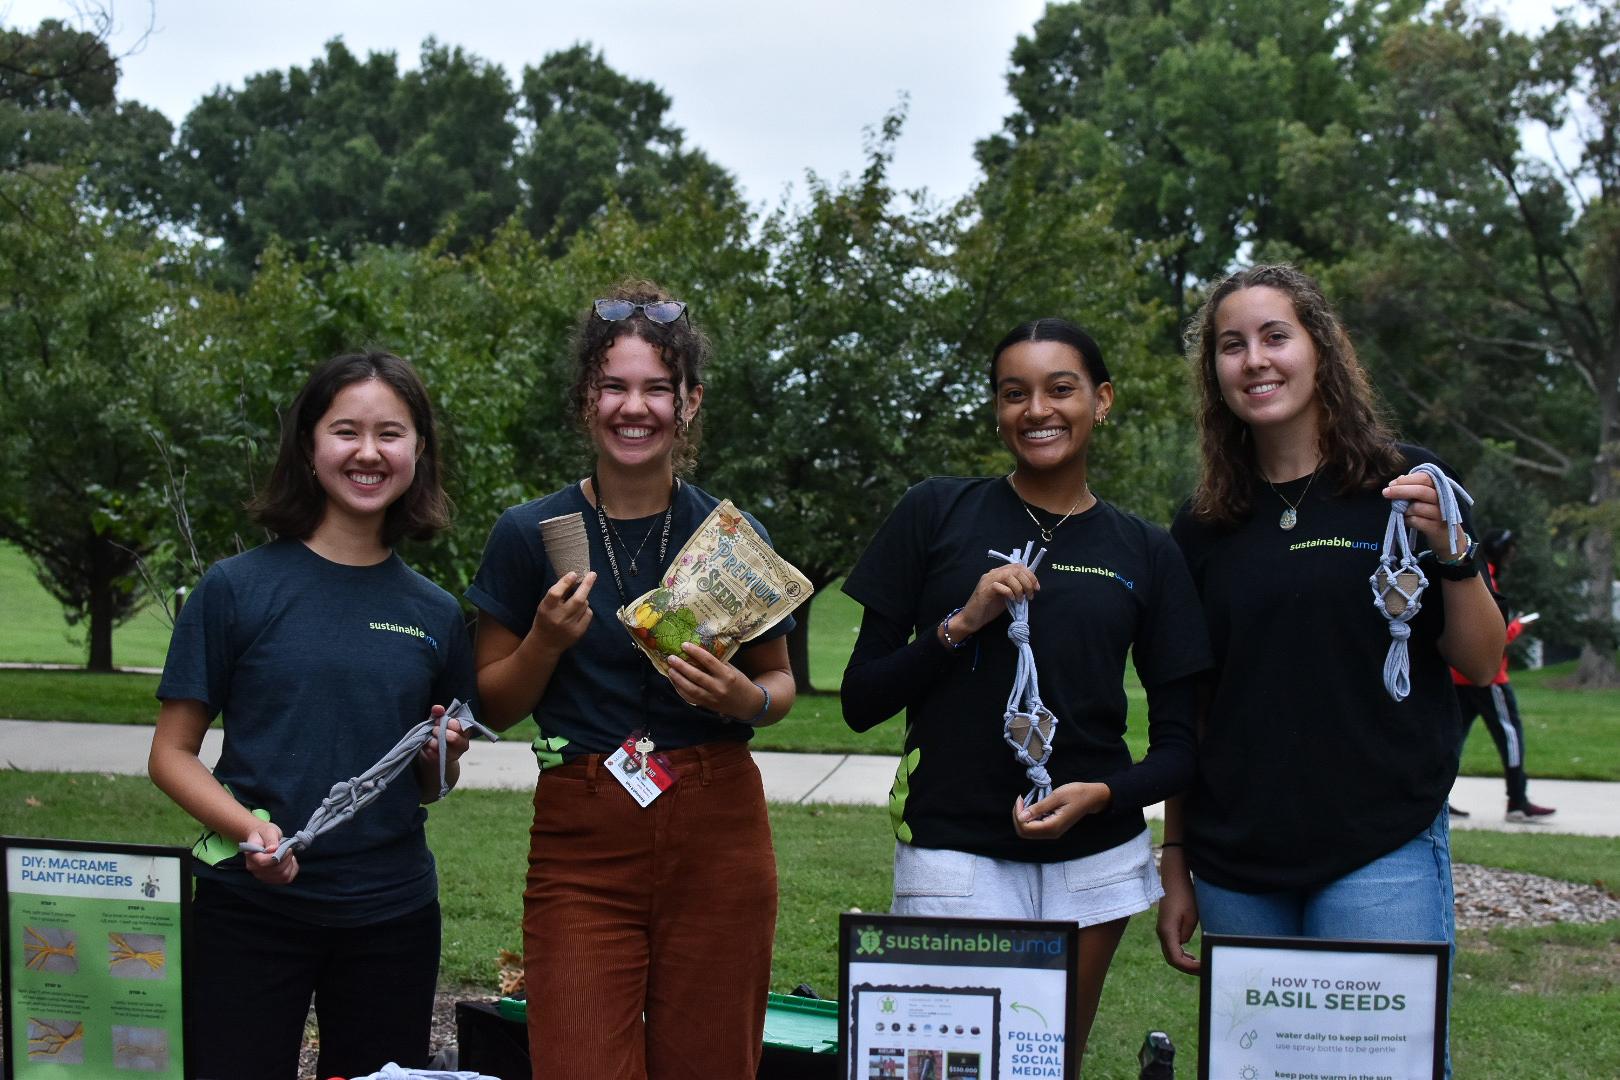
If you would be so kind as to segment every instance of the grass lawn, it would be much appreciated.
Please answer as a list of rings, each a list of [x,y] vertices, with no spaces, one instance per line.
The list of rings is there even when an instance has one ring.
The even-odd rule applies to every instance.
[[[1620,691],[1579,691],[1554,689],[1552,684],[1572,671],[1573,662],[1537,671],[1515,672],[1514,679],[1526,728],[1527,753],[1531,777],[1620,781],[1620,723]],[[897,717],[862,735],[850,731],[843,722],[836,692],[858,629],[862,610],[834,584],[816,596],[811,627],[811,678],[820,693],[802,696],[786,721],[760,731],[753,742],[757,749],[806,752],[898,754],[903,738],[903,723]],[[155,718],[155,676],[0,671],[0,717],[84,722],[149,723]],[[62,620],[60,608],[37,583],[25,557],[14,547],[0,544],[0,599],[10,618],[0,623],[0,660],[82,664],[86,653],[80,636]],[[114,658],[120,666],[161,666],[169,630],[160,614],[148,609],[115,633]],[[1476,723],[1464,753],[1462,773],[1476,776],[1499,776],[1500,762],[1483,723]],[[1146,698],[1132,671],[1126,673],[1131,722],[1126,741],[1138,757],[1146,750]],[[508,739],[530,740],[536,735],[533,720],[526,720],[505,734]]]
[[[1612,1022],[1615,996],[1620,987],[1620,922],[1593,927],[1573,926],[1469,933],[1463,939],[1453,1015],[1457,1075],[1507,1080],[1620,1075],[1620,1029]],[[887,909],[891,841],[883,808],[772,806],[782,895],[774,959],[773,988],[783,992],[805,981],[826,997],[836,995],[836,931],[838,911]],[[517,947],[529,799],[515,792],[465,791],[430,812],[429,836],[439,861],[445,920],[442,979],[447,984],[493,988],[497,949]],[[171,844],[189,844],[197,827],[143,779],[82,774],[0,773],[0,821],[8,834]],[[1111,971],[1085,1067],[1090,1080],[1130,1080],[1137,1075],[1134,1055],[1149,1027],[1167,1029],[1179,1048],[1181,1071],[1190,1076],[1196,1059],[1197,982],[1173,971],[1160,959],[1149,916],[1134,918]],[[1601,838],[1459,833],[1454,838],[1458,858],[1583,880],[1620,880],[1620,846]]]
[[[60,606],[38,582],[29,558],[11,544],[0,543],[0,606],[7,614],[0,622],[0,660],[46,663],[84,664],[88,656],[87,626],[69,627]],[[113,663],[121,667],[153,667],[162,665],[171,631],[162,610],[148,605],[123,626],[113,629]]]

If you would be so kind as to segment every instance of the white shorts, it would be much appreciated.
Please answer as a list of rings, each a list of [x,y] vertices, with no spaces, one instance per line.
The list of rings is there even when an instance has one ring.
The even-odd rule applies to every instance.
[[[1075,922],[1083,928],[1143,912],[1164,895],[1152,854],[1150,833],[1145,830],[1135,838],[1106,851],[1065,862],[1041,863],[997,859],[955,850],[923,848],[897,841],[894,863],[894,914],[923,916],[1043,919]]]

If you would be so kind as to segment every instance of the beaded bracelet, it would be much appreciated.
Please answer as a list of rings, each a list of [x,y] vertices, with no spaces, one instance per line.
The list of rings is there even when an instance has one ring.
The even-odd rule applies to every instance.
[[[761,684],[755,682],[754,685],[761,690],[764,696],[764,700],[759,712],[747,722],[752,726],[758,726],[765,718],[769,710],[771,702],[771,696],[769,690]]]
[[[959,641],[952,638],[949,629],[949,620],[962,612],[963,607],[958,607],[946,615],[939,626],[948,646],[953,650],[959,650],[967,643],[966,639]]]

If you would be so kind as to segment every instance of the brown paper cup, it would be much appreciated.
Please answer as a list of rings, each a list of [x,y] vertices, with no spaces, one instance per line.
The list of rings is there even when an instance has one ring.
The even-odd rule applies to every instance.
[[[588,536],[582,513],[576,512],[545,520],[539,523],[543,546],[555,572],[559,578],[574,571],[582,577],[590,571],[590,553]]]

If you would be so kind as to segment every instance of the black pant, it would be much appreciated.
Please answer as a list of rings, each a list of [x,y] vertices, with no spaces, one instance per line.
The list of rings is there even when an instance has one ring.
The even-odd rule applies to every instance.
[[[1475,716],[1483,717],[1503,764],[1509,809],[1520,808],[1527,803],[1527,777],[1524,764],[1524,733],[1515,694],[1509,682],[1482,687],[1461,684],[1456,687],[1462,718],[1462,740],[1465,744]]]
[[[243,899],[235,889],[200,879],[195,892],[193,948],[187,962],[191,1020],[187,1052],[198,1080],[293,1080],[298,1074],[298,1055],[312,995],[320,1028],[318,1077],[358,1077],[378,1071],[390,1060],[409,1068],[426,1067],[440,947],[440,909],[437,901],[401,917],[361,927],[324,927],[291,919]]]

